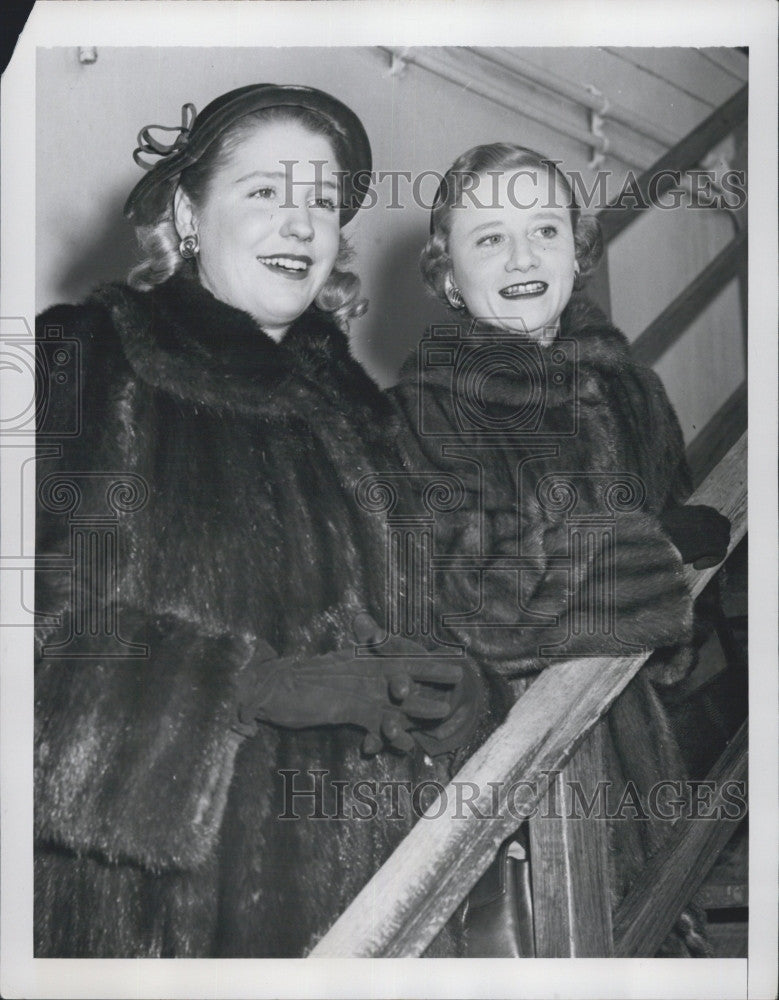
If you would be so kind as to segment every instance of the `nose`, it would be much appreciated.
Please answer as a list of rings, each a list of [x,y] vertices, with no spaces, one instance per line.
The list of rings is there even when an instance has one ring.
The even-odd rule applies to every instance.
[[[512,242],[509,256],[506,262],[505,269],[509,271],[515,270],[526,271],[533,267],[539,266],[539,257],[536,248],[531,240],[524,236],[517,236]]]
[[[310,242],[314,236],[314,230],[308,205],[303,204],[285,209],[285,215],[280,229],[282,236],[290,236],[304,242]]]

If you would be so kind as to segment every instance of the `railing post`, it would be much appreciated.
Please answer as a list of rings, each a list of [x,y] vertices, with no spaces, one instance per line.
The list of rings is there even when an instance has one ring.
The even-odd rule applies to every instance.
[[[531,874],[533,895],[536,956],[545,958],[568,957],[612,957],[613,949],[607,835],[607,825],[603,815],[604,802],[600,793],[603,786],[603,726],[602,722],[595,727],[563,770],[558,772],[537,813],[529,821]]]

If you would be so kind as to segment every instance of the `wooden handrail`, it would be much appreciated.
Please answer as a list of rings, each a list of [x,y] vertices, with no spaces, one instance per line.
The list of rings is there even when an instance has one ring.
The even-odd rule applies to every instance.
[[[656,363],[729,280],[738,277],[745,338],[747,321],[746,302],[747,230],[736,231],[733,239],[649,326],[632,343],[631,352],[637,361],[647,365]],[[685,138],[670,150],[638,178],[637,187],[648,204],[649,183],[663,171],[683,171],[697,165],[707,152],[747,118],[749,87],[745,85]],[[694,483],[698,483],[746,427],[746,383],[737,389],[712,417],[687,449]],[[637,209],[613,204],[603,209],[598,215],[605,244],[603,258],[591,281],[591,293],[606,313],[610,314],[610,293],[608,275],[608,243],[637,218]],[[663,194],[674,182],[669,173],[659,184],[657,194]]]
[[[650,957],[656,954],[685,904],[692,898],[706,877],[721,850],[734,832],[734,802],[724,799],[723,792],[728,782],[746,783],[748,775],[748,749],[747,726],[745,722],[708,775],[707,782],[711,782],[711,798],[701,806],[704,815],[715,816],[723,809],[727,817],[718,821],[687,817],[677,819],[662,852],[647,865],[638,882],[619,906],[614,921],[615,957]]]
[[[492,860],[499,844],[530,814],[547,789],[556,771],[563,767],[647,658],[650,652],[626,659],[592,658],[566,662],[546,669],[514,706],[506,720],[466,764],[310,954],[314,957],[407,957],[421,954]],[[730,552],[746,533],[747,505],[746,438],[744,434],[690,501],[710,504],[728,516],[732,524]],[[685,570],[692,593],[696,596],[717,571],[717,566],[701,572]]]
[[[673,186],[673,176],[662,171],[684,171],[696,166],[710,149],[732,132],[736,126],[746,119],[748,108],[748,86],[744,86],[687,136],[679,142],[637,178],[637,188],[641,193],[644,204],[652,204],[649,197],[650,183],[655,182],[654,198],[659,198]],[[620,205],[605,206],[598,215],[604,240],[609,243],[635,219],[640,207]]]
[[[707,266],[636,339],[631,346],[631,353],[635,360],[650,367],[665,353],[706,306],[738,272],[747,241],[747,230],[743,229],[727,244]]]
[[[732,446],[747,426],[748,408],[748,388],[746,378],[724,402],[687,447],[686,451],[694,488],[700,485],[706,477]]]

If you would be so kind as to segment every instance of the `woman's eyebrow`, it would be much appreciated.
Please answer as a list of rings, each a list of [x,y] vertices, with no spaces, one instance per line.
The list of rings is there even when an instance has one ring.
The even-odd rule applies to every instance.
[[[244,182],[255,178],[275,180],[279,179],[284,180],[291,175],[286,171],[273,171],[257,170],[249,173],[235,180],[234,184],[240,184]],[[316,180],[312,181],[312,186],[337,190],[337,183],[332,180],[323,179],[320,181]],[[296,186],[304,182],[295,181]]]
[[[286,171],[272,171],[256,170],[236,179],[235,183],[241,183],[244,181],[254,178],[277,179],[283,179],[286,175]]]
[[[480,223],[466,230],[466,235],[472,235],[484,230],[499,227],[502,223],[500,219],[495,219]]]
[[[564,218],[568,212],[567,208],[559,206],[553,206],[529,206],[528,209],[533,222],[542,217],[548,217],[556,219]],[[499,218],[493,218],[477,224],[466,230],[466,235],[471,235],[486,229],[497,227],[505,224],[505,219]]]
[[[564,218],[569,211],[569,209],[565,207],[555,206],[544,206],[534,211],[534,217],[539,217],[548,216],[554,218]]]

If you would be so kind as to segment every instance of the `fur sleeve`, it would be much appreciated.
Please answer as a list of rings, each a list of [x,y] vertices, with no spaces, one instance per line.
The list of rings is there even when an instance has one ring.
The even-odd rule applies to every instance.
[[[156,870],[197,866],[213,847],[220,826],[239,738],[230,728],[236,717],[235,688],[237,678],[252,650],[243,640],[200,634],[191,623],[124,612],[122,618],[128,639],[148,646],[148,658],[116,659],[104,658],[42,659],[36,670],[35,797],[35,828],[37,837],[79,852],[98,852],[112,861],[133,861]]]
[[[106,455],[103,443],[110,417],[109,401],[117,380],[128,368],[106,309],[92,299],[81,305],[58,305],[47,310],[36,319],[36,419],[38,453],[36,465],[38,500],[36,512],[36,555],[39,559],[36,575],[36,610],[44,616],[63,615],[71,599],[69,574],[44,567],[45,557],[68,557],[71,543],[67,518],[56,510],[58,496],[74,488],[68,483],[74,473],[88,473],[101,467],[112,470],[124,468],[112,453]],[[40,499],[42,482],[54,476],[63,483],[53,489],[54,504],[43,504]],[[46,642],[54,630],[41,625],[36,630],[36,646]],[[99,421],[88,417],[91,413],[101,414]]]
[[[35,771],[36,775],[35,824],[37,837],[79,852],[97,852],[112,860],[127,859],[156,868],[196,865],[206,856],[217,834],[238,739],[230,731],[234,710],[233,684],[251,649],[239,637],[209,635],[194,623],[132,607],[119,607],[123,640],[148,647],[148,658],[115,658],[98,655],[68,658],[42,655],[47,644],[60,640],[62,628],[54,625],[37,628]],[[39,370],[45,378],[38,384],[39,445],[55,444],[58,454],[42,447],[38,467],[39,488],[48,476],[67,484],[70,479],[89,513],[102,495],[96,485],[93,497],[85,484],[100,481],[100,472],[116,473],[128,468],[125,451],[132,449],[121,424],[123,389],[134,378],[107,309],[94,299],[80,306],[57,306],[38,318]],[[68,568],[46,569],[45,558],[68,562],[72,557],[69,518],[57,510],[57,504],[39,502],[36,519],[36,608],[41,614],[69,620],[74,600]],[[65,367],[54,353],[53,345],[62,344],[72,361]]]
[[[592,374],[614,438],[622,442],[628,467],[643,478],[647,487],[648,508],[657,513],[667,506],[685,501],[692,491],[683,437],[677,416],[660,379],[655,372],[632,358],[629,344],[623,333],[609,323],[605,316],[582,292],[574,293],[563,315],[563,336],[574,338],[578,344],[583,371]]]
[[[555,520],[525,536],[525,551],[535,554],[538,568],[519,572],[489,571],[480,576],[472,572],[450,571],[437,592],[437,614],[446,614],[450,630],[489,673],[512,676],[534,673],[561,660],[587,656],[633,655],[689,639],[692,632],[692,602],[685,583],[680,558],[653,516],[637,513],[616,516],[613,528],[614,546],[607,545],[574,564],[568,524]],[[495,545],[493,554],[510,554],[512,545]],[[466,535],[459,536],[458,554],[465,554]]]
[[[686,457],[683,435],[677,416],[660,379],[654,371],[629,361],[624,367],[618,379],[609,379],[607,389],[615,416],[623,426],[614,427],[633,450],[633,466],[642,476],[647,487],[651,507],[656,513],[671,505],[683,503],[692,491],[691,477]]]
[[[545,474],[579,470],[580,452],[562,443],[522,445],[494,433],[463,437],[454,445],[458,433],[448,401],[451,387],[429,381],[420,389],[412,359],[404,367],[399,385],[391,392],[402,427],[400,438],[409,469],[432,473],[445,471],[456,475],[464,485],[463,502],[453,514],[436,516],[435,553],[452,558],[464,556],[481,558],[483,571],[450,569],[437,573],[435,614],[488,672],[510,675],[535,672],[559,659],[585,655],[627,655],[685,640],[691,634],[691,603],[678,553],[665,536],[655,516],[641,510],[614,516],[614,543],[574,565],[569,523],[563,513],[540,507],[537,491]],[[496,557],[533,556],[534,566],[520,570],[491,570],[487,562]],[[597,491],[584,483],[577,514],[602,513]],[[594,600],[592,612],[608,623],[592,630],[581,609]],[[424,392],[425,418],[434,434],[419,433],[420,394]],[[636,420],[644,403],[635,409]]]

